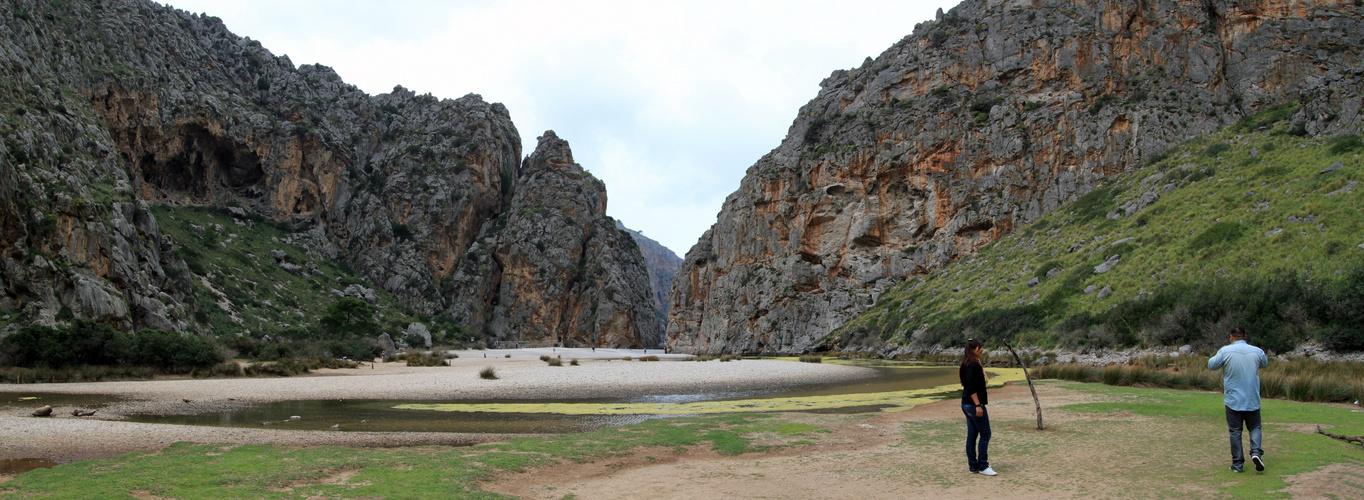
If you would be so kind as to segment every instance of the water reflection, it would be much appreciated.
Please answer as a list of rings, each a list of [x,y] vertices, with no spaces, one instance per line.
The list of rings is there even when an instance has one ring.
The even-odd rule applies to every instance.
[[[21,459],[0,459],[0,475],[10,475],[19,474],[41,468],[50,468],[55,467],[58,463],[50,460],[31,458],[23,458]]]

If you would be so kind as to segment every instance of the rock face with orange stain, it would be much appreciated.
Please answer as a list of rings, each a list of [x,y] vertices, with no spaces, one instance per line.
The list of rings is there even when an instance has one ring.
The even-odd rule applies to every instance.
[[[636,241],[605,214],[607,203],[605,185],[574,162],[569,144],[550,131],[538,138],[538,147],[524,162],[519,175],[522,180],[505,213],[485,225],[478,239],[468,251],[454,277],[454,287],[466,292],[456,297],[452,313],[456,321],[492,334],[496,339],[559,342],[567,346],[656,347],[662,344],[662,326],[656,320],[648,272]]]
[[[632,330],[636,314],[653,320],[641,255],[632,245],[622,245],[612,224],[594,239],[530,232],[511,233],[499,240],[506,259],[532,259],[523,245],[572,256],[563,264],[599,270],[600,280],[576,284],[593,292],[551,295],[547,289],[570,286],[571,272],[536,273],[523,266],[506,268],[526,275],[457,289],[450,284],[495,221],[517,220],[512,207],[542,206],[540,198],[556,196],[521,167],[521,140],[506,108],[473,94],[446,101],[398,87],[388,94],[367,95],[321,64],[296,66],[286,57],[276,57],[255,41],[232,34],[218,18],[190,13],[142,0],[112,0],[96,3],[33,0],[0,20],[0,106],[8,120],[0,133],[0,311],[7,327],[53,322],[59,310],[126,328],[198,329],[195,304],[216,299],[196,296],[193,276],[170,239],[162,236],[148,205],[233,207],[238,220],[263,217],[292,230],[291,241],[305,248],[311,260],[344,263],[418,313],[435,316],[473,307],[463,298],[488,286],[499,291],[478,307],[507,311],[495,326],[503,337],[523,331],[537,340],[569,327],[575,338],[600,335],[622,345],[642,345],[651,333]],[[606,196],[599,182],[591,186],[600,204],[573,211],[581,229],[600,227]],[[537,311],[551,296],[557,301],[553,314]],[[274,265],[265,248],[244,250]],[[307,273],[303,266],[288,264],[291,273]],[[626,285],[645,282],[643,295]]]
[[[1291,100],[1303,103],[1291,121],[1300,134],[1331,135],[1360,129],[1361,48],[1364,44],[1364,9],[1352,1],[1137,1],[967,0],[939,19],[917,25],[913,33],[857,69],[836,71],[822,83],[819,95],[802,108],[782,144],[751,166],[737,191],[727,198],[716,223],[687,254],[673,285],[667,343],[678,352],[796,353],[839,346],[827,334],[875,302],[887,287],[968,254],[1096,187],[1110,176],[1157,157],[1169,147],[1233,123],[1244,116]]]

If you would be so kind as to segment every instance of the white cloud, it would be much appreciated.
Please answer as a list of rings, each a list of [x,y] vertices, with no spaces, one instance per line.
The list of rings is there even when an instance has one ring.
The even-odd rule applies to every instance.
[[[856,67],[911,32],[915,24],[930,19],[935,8],[955,5],[944,1],[769,1],[561,2],[518,0],[501,2],[273,0],[172,0],[176,7],[218,16],[238,35],[252,37],[276,54],[288,54],[295,64],[320,63],[332,67],[347,81],[370,93],[388,92],[396,85],[448,99],[476,92],[489,101],[506,103],[528,149],[544,130],[552,129],[572,144],[577,161],[608,185],[610,214],[682,255],[713,222],[724,198],[736,189],[746,168],[781,141],[800,106],[816,95],[819,82],[833,70]]]

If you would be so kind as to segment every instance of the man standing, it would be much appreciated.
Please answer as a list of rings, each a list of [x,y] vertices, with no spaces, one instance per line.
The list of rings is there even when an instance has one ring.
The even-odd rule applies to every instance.
[[[1230,434],[1230,445],[1233,463],[1230,468],[1233,472],[1242,473],[1245,459],[1242,450],[1242,426],[1249,432],[1251,460],[1257,471],[1263,471],[1265,467],[1263,457],[1260,406],[1260,384],[1258,370],[1267,366],[1267,358],[1262,349],[1249,345],[1246,341],[1247,335],[1243,327],[1237,326],[1230,330],[1230,344],[1222,348],[1207,363],[1210,370],[1223,369],[1224,402],[1226,418]]]

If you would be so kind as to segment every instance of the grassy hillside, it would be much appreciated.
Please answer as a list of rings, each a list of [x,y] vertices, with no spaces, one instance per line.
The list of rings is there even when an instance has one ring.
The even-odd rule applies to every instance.
[[[990,338],[1008,336],[1034,345],[1066,347],[1194,344],[1198,348],[1221,344],[1228,326],[1243,323],[1265,347],[1281,352],[1313,338],[1339,350],[1364,350],[1364,186],[1357,186],[1364,168],[1364,148],[1358,135],[1310,139],[1286,122],[1298,105],[1288,104],[1242,120],[1238,124],[1170,150],[1164,158],[1112,179],[1090,193],[949,266],[901,284],[882,296],[874,307],[830,335],[846,344],[875,338],[900,344],[954,345],[971,336]]]
[[[368,281],[340,262],[310,257],[287,227],[253,214],[235,218],[225,209],[209,207],[179,207],[157,206],[152,209],[161,230],[175,242],[175,252],[185,260],[199,300],[192,317],[216,336],[231,336],[308,338],[317,321],[339,297],[332,292],[356,284],[375,290],[378,301],[374,304],[375,316],[381,330],[398,339],[403,328],[418,319],[399,304],[394,296]],[[270,254],[272,250],[282,251],[285,257],[279,261]],[[291,273],[280,262],[298,267]]]

